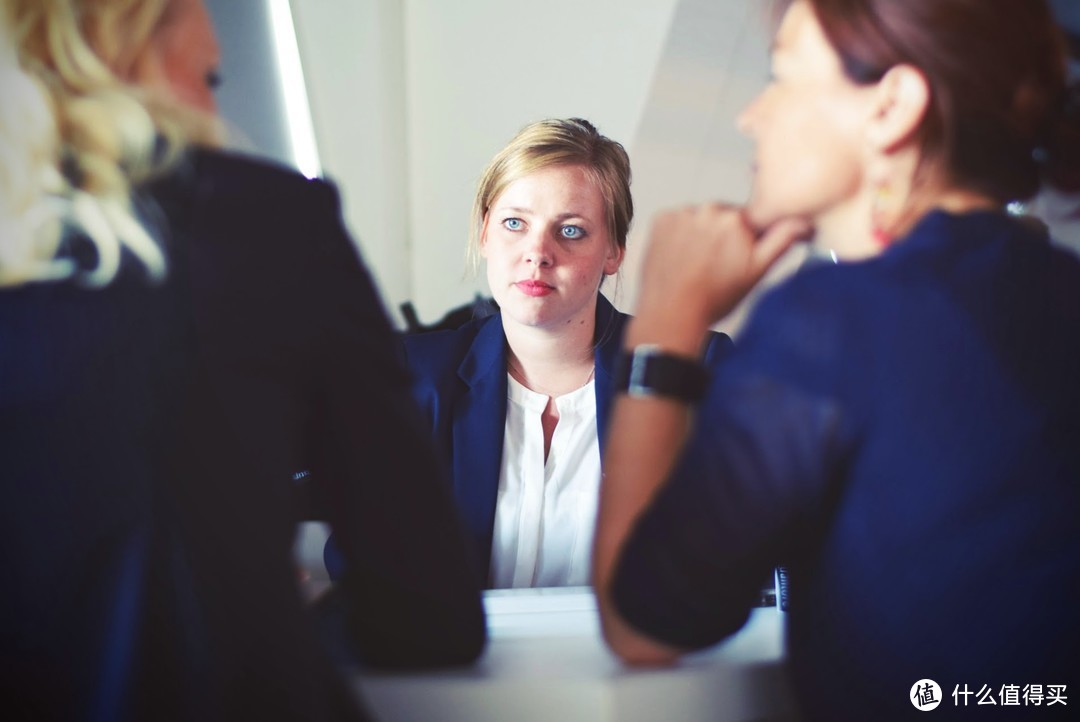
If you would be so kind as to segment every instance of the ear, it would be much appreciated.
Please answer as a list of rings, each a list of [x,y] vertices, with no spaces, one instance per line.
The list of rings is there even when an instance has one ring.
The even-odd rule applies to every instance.
[[[604,275],[613,275],[619,270],[625,254],[625,248],[617,245],[611,245],[603,269]]]
[[[877,84],[872,117],[868,126],[867,138],[874,149],[883,153],[891,153],[906,144],[915,134],[921,126],[929,106],[931,94],[929,83],[920,69],[908,64],[900,64],[889,69]]]

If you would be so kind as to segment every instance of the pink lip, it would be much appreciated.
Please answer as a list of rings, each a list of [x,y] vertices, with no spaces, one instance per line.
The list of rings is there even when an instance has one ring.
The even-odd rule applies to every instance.
[[[524,280],[516,283],[515,286],[523,293],[528,296],[535,297],[546,296],[554,291],[554,287],[544,282],[537,280]]]

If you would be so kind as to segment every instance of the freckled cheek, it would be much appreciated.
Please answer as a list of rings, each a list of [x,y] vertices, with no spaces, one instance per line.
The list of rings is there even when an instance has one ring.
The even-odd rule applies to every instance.
[[[493,289],[498,288],[504,285],[504,280],[509,275],[496,258],[491,257],[490,253],[485,262],[485,268],[488,285]]]
[[[576,272],[568,279],[568,285],[570,288],[570,292],[591,293],[597,288],[603,277],[603,269],[601,265],[595,268],[583,269]]]

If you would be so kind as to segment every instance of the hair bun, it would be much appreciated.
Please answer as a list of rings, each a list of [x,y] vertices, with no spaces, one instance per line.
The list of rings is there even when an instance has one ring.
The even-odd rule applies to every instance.
[[[582,127],[592,135],[598,135],[599,132],[592,122],[585,119],[577,117],[569,118],[569,122],[575,123]]]

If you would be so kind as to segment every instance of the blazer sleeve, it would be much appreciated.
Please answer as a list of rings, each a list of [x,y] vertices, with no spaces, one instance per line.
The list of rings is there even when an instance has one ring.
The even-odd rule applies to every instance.
[[[487,639],[480,590],[444,472],[430,444],[430,437],[411,399],[407,375],[400,362],[394,335],[368,272],[359,259],[341,223],[336,192],[324,184],[326,209],[320,214],[310,242],[315,245],[320,268],[310,290],[318,302],[313,322],[320,324],[312,369],[315,397],[311,468],[331,503],[327,511],[337,545],[345,559],[346,573],[336,586],[337,601],[344,607],[346,629],[362,662],[376,666],[414,667],[471,662],[480,654]]]

